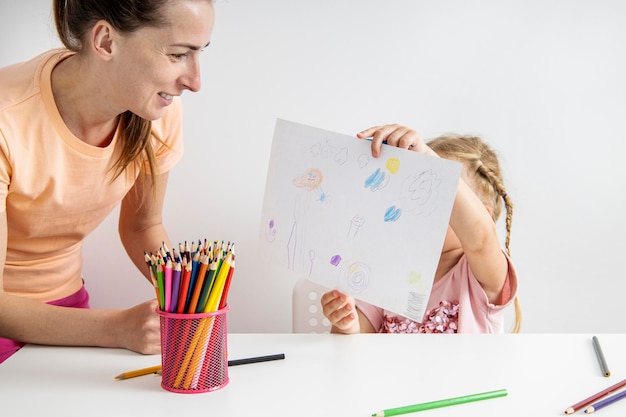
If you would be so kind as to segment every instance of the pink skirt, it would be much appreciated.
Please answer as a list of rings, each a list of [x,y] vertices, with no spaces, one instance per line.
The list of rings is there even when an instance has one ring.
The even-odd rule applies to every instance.
[[[67,297],[47,303],[49,304],[58,306],[80,308],[89,308],[89,294],[83,285],[79,291]],[[0,364],[25,345],[25,343],[0,337]]]

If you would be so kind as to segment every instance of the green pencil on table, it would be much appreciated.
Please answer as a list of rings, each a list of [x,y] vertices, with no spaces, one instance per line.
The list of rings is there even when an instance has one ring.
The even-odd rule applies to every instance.
[[[372,414],[372,417],[386,417],[393,416],[427,410],[461,404],[500,397],[506,396],[508,392],[504,389],[474,394],[451,398],[417,404],[388,409]]]

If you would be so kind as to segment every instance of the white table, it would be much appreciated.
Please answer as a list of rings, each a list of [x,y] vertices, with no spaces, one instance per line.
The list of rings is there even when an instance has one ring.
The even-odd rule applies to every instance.
[[[162,416],[173,417],[202,416],[238,417],[251,416],[311,416],[366,417],[382,409],[507,388],[509,396],[410,414],[406,416],[562,416],[566,407],[626,378],[626,334],[598,334],[612,377],[603,377],[592,346],[591,335],[582,334],[430,335],[359,335],[347,336],[324,334],[229,334],[228,339],[230,359],[281,353],[287,355],[285,360],[229,367],[230,384],[218,391],[196,394],[179,394],[164,390],[156,374],[126,380],[113,380],[121,372],[160,364],[160,356],[144,356],[118,349],[27,346],[0,366],[0,384],[1,412],[2,416]],[[626,416],[626,399],[590,415],[601,417]],[[572,416],[587,415],[581,410]]]

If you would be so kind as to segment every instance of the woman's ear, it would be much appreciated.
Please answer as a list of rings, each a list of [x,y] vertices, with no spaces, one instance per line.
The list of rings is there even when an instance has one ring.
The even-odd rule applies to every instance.
[[[113,53],[113,42],[116,36],[117,32],[109,23],[103,20],[99,20],[93,27],[91,31],[91,38],[89,39],[91,48],[98,56],[105,60],[109,60]]]

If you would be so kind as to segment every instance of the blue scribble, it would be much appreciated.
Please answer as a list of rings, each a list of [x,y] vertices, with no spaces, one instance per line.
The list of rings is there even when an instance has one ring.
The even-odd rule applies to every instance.
[[[386,179],[386,173],[382,171],[379,167],[375,172],[366,179],[364,184],[365,188],[370,188],[373,190],[371,191],[376,191]]]
[[[400,217],[401,213],[401,209],[396,207],[397,206],[391,206],[385,211],[384,220],[386,222],[395,222]]]

